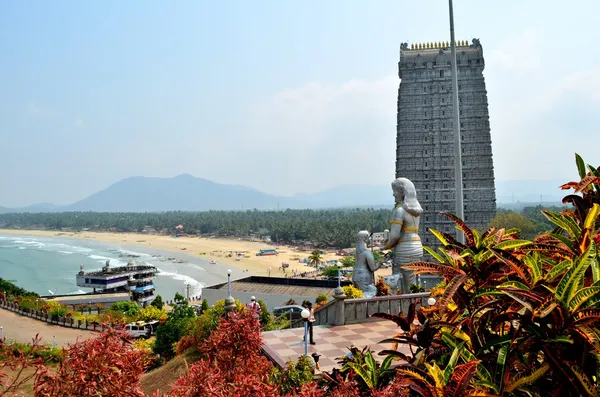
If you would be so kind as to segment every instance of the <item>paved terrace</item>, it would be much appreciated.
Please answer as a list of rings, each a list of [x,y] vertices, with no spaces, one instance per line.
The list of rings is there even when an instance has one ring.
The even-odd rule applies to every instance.
[[[336,359],[348,353],[351,344],[355,344],[358,349],[368,346],[377,354],[382,350],[391,348],[391,344],[378,344],[382,340],[393,337],[401,329],[391,321],[384,320],[339,326],[323,325],[315,326],[313,332],[316,345],[309,345],[309,355],[315,352],[321,355],[319,362],[321,372],[329,371],[338,366]],[[284,367],[289,360],[297,361],[298,357],[304,354],[303,327],[291,329],[263,332],[263,352],[280,366]],[[409,346],[400,344],[399,350],[406,354],[410,353]],[[380,362],[384,357],[376,357]]]

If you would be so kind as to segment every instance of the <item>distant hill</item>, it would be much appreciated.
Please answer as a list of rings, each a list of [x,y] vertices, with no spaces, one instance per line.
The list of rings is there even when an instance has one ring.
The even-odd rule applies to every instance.
[[[62,210],[71,211],[125,212],[158,212],[178,210],[185,211],[233,210],[249,209],[270,210],[281,208],[305,208],[306,204],[290,198],[274,196],[243,186],[221,184],[186,174],[171,178],[133,177],[122,180],[87,198],[68,206]]]
[[[10,208],[0,207],[0,213],[13,212],[48,212],[71,211],[126,212],[158,212],[179,210],[185,211],[232,210],[251,209],[266,210],[287,209],[348,208],[387,208],[393,206],[393,199],[390,185],[344,185],[309,194],[297,194],[291,197],[271,195],[245,186],[222,184],[184,174],[172,178],[134,177],[124,179],[72,205],[60,206],[48,203],[38,204],[22,208]],[[522,181],[496,181],[496,194],[498,207],[515,209],[542,204],[560,205],[561,199],[567,194],[557,188],[565,181],[553,180],[544,181],[532,180]]]

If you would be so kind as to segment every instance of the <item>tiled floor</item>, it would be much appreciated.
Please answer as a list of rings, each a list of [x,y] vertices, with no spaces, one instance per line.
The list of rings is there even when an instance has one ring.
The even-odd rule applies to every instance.
[[[353,343],[360,349],[368,345],[376,353],[382,350],[391,348],[391,344],[378,344],[383,340],[392,337],[401,330],[396,324],[390,321],[377,321],[343,326],[314,326],[314,338],[316,345],[309,345],[309,355],[315,352],[321,355],[319,362],[321,371],[329,371],[337,366],[336,359],[348,353],[348,349]],[[296,361],[298,357],[304,354],[304,345],[303,341],[304,329],[300,328],[263,332],[263,351],[282,367],[290,360]],[[402,346],[398,349],[405,353],[409,353],[409,347]],[[376,356],[378,361],[382,360],[383,356]]]

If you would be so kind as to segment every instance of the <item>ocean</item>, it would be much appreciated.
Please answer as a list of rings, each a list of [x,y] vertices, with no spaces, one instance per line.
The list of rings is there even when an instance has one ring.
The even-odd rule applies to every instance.
[[[98,270],[109,260],[112,267],[125,265],[130,260],[155,265],[160,271],[155,279],[156,290],[155,294],[163,296],[163,300],[171,300],[177,292],[185,296],[188,286],[190,296],[201,296],[202,287],[227,281],[227,267],[220,264],[211,264],[206,260],[189,255],[165,250],[105,243],[96,240],[72,239],[60,237],[24,236],[0,234],[0,277],[10,281],[27,290],[33,291],[43,296],[73,294],[92,292],[91,289],[80,288],[76,284],[75,276],[82,264],[85,271]],[[161,261],[157,255],[168,257],[174,257],[178,260],[186,260],[186,263],[173,263],[169,261]],[[247,276],[237,269],[233,269],[232,278]],[[136,258],[131,258],[126,255],[140,255]]]

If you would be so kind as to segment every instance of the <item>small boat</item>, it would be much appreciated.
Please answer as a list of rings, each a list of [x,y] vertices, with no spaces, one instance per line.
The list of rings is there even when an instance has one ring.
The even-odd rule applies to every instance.
[[[212,264],[216,264],[218,262],[216,260],[212,260],[208,263]]]

